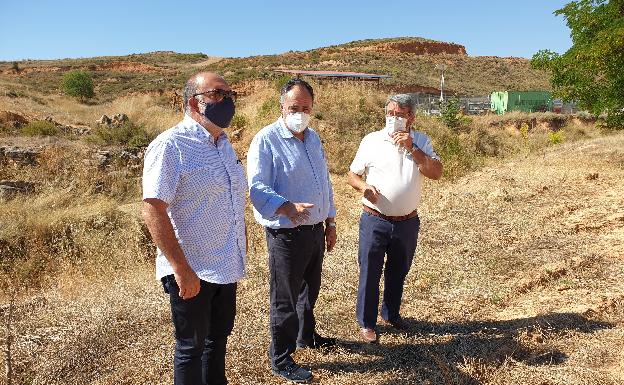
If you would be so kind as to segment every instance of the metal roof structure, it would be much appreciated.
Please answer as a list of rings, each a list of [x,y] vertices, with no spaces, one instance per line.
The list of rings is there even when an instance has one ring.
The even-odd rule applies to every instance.
[[[385,75],[353,72],[331,71],[303,70],[287,70],[277,69],[276,72],[287,73],[292,74],[296,76],[307,76],[340,79],[368,80],[377,81],[381,79],[387,79],[392,77],[389,75]]]

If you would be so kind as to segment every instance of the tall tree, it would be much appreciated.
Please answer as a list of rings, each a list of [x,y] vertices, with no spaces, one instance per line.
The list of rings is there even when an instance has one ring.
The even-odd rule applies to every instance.
[[[549,69],[552,73],[551,81],[554,91],[554,95],[568,101],[577,101],[581,107],[588,110],[597,116],[604,114],[606,126],[617,128],[624,128],[624,0],[580,0],[571,2],[554,13],[564,16],[571,31],[572,47],[562,55],[549,50],[540,50],[533,57],[531,62],[534,68]]]

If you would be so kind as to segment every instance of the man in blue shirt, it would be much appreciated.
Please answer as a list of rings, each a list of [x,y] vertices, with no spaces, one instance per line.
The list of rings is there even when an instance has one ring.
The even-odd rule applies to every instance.
[[[282,88],[280,100],[282,116],[274,123],[262,129],[254,138],[249,148],[247,167],[251,201],[254,207],[254,218],[265,227],[269,254],[270,278],[270,320],[271,342],[269,353],[274,374],[295,382],[306,383],[312,379],[312,373],[296,364],[291,356],[297,347],[319,348],[333,346],[336,339],[321,337],[315,330],[314,306],[319,293],[324,250],[331,251],[336,241],[335,209],[331,182],[323,149],[318,134],[308,126],[314,99],[313,89],[308,83],[300,79],[292,79]]]

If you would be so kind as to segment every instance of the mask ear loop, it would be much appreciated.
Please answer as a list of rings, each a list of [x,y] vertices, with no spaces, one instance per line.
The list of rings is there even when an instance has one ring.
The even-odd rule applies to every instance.
[[[194,98],[196,99],[198,108],[197,107],[198,113],[199,113],[203,115],[204,114],[207,103],[205,102],[201,99],[201,95],[195,95]],[[204,111],[201,110],[203,109]]]

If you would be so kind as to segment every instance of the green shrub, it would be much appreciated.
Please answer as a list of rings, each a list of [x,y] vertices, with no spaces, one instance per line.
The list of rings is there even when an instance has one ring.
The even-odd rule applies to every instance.
[[[462,117],[460,113],[460,103],[458,98],[452,98],[442,103],[441,108],[441,119],[448,128],[454,129],[458,128],[462,123]]]
[[[58,135],[59,131],[55,124],[51,122],[45,121],[32,121],[22,128],[22,133],[29,136],[51,136]]]
[[[233,117],[229,127],[232,129],[241,129],[248,125],[248,120],[246,116],[242,114],[241,114],[236,113]]]
[[[562,142],[563,142],[564,138],[563,132],[561,131],[555,131],[553,132],[549,132],[548,135],[549,142],[552,144],[558,144]]]
[[[62,82],[62,89],[64,93],[70,96],[75,97],[82,101],[92,98],[94,95],[94,88],[93,81],[89,73],[82,71],[71,71],[64,75]]]
[[[274,81],[275,89],[276,87],[277,91],[281,91],[281,90],[286,83],[291,79],[291,76],[286,75],[282,75]]]
[[[155,136],[151,135],[141,126],[136,125],[131,122],[127,122],[121,125],[109,127],[105,126],[99,126],[92,131],[91,140],[99,144],[114,145],[121,145],[133,148],[138,148],[147,147],[154,137]]]
[[[259,118],[278,117],[280,114],[280,108],[279,99],[276,97],[271,97],[263,103],[259,109],[257,114]]]

